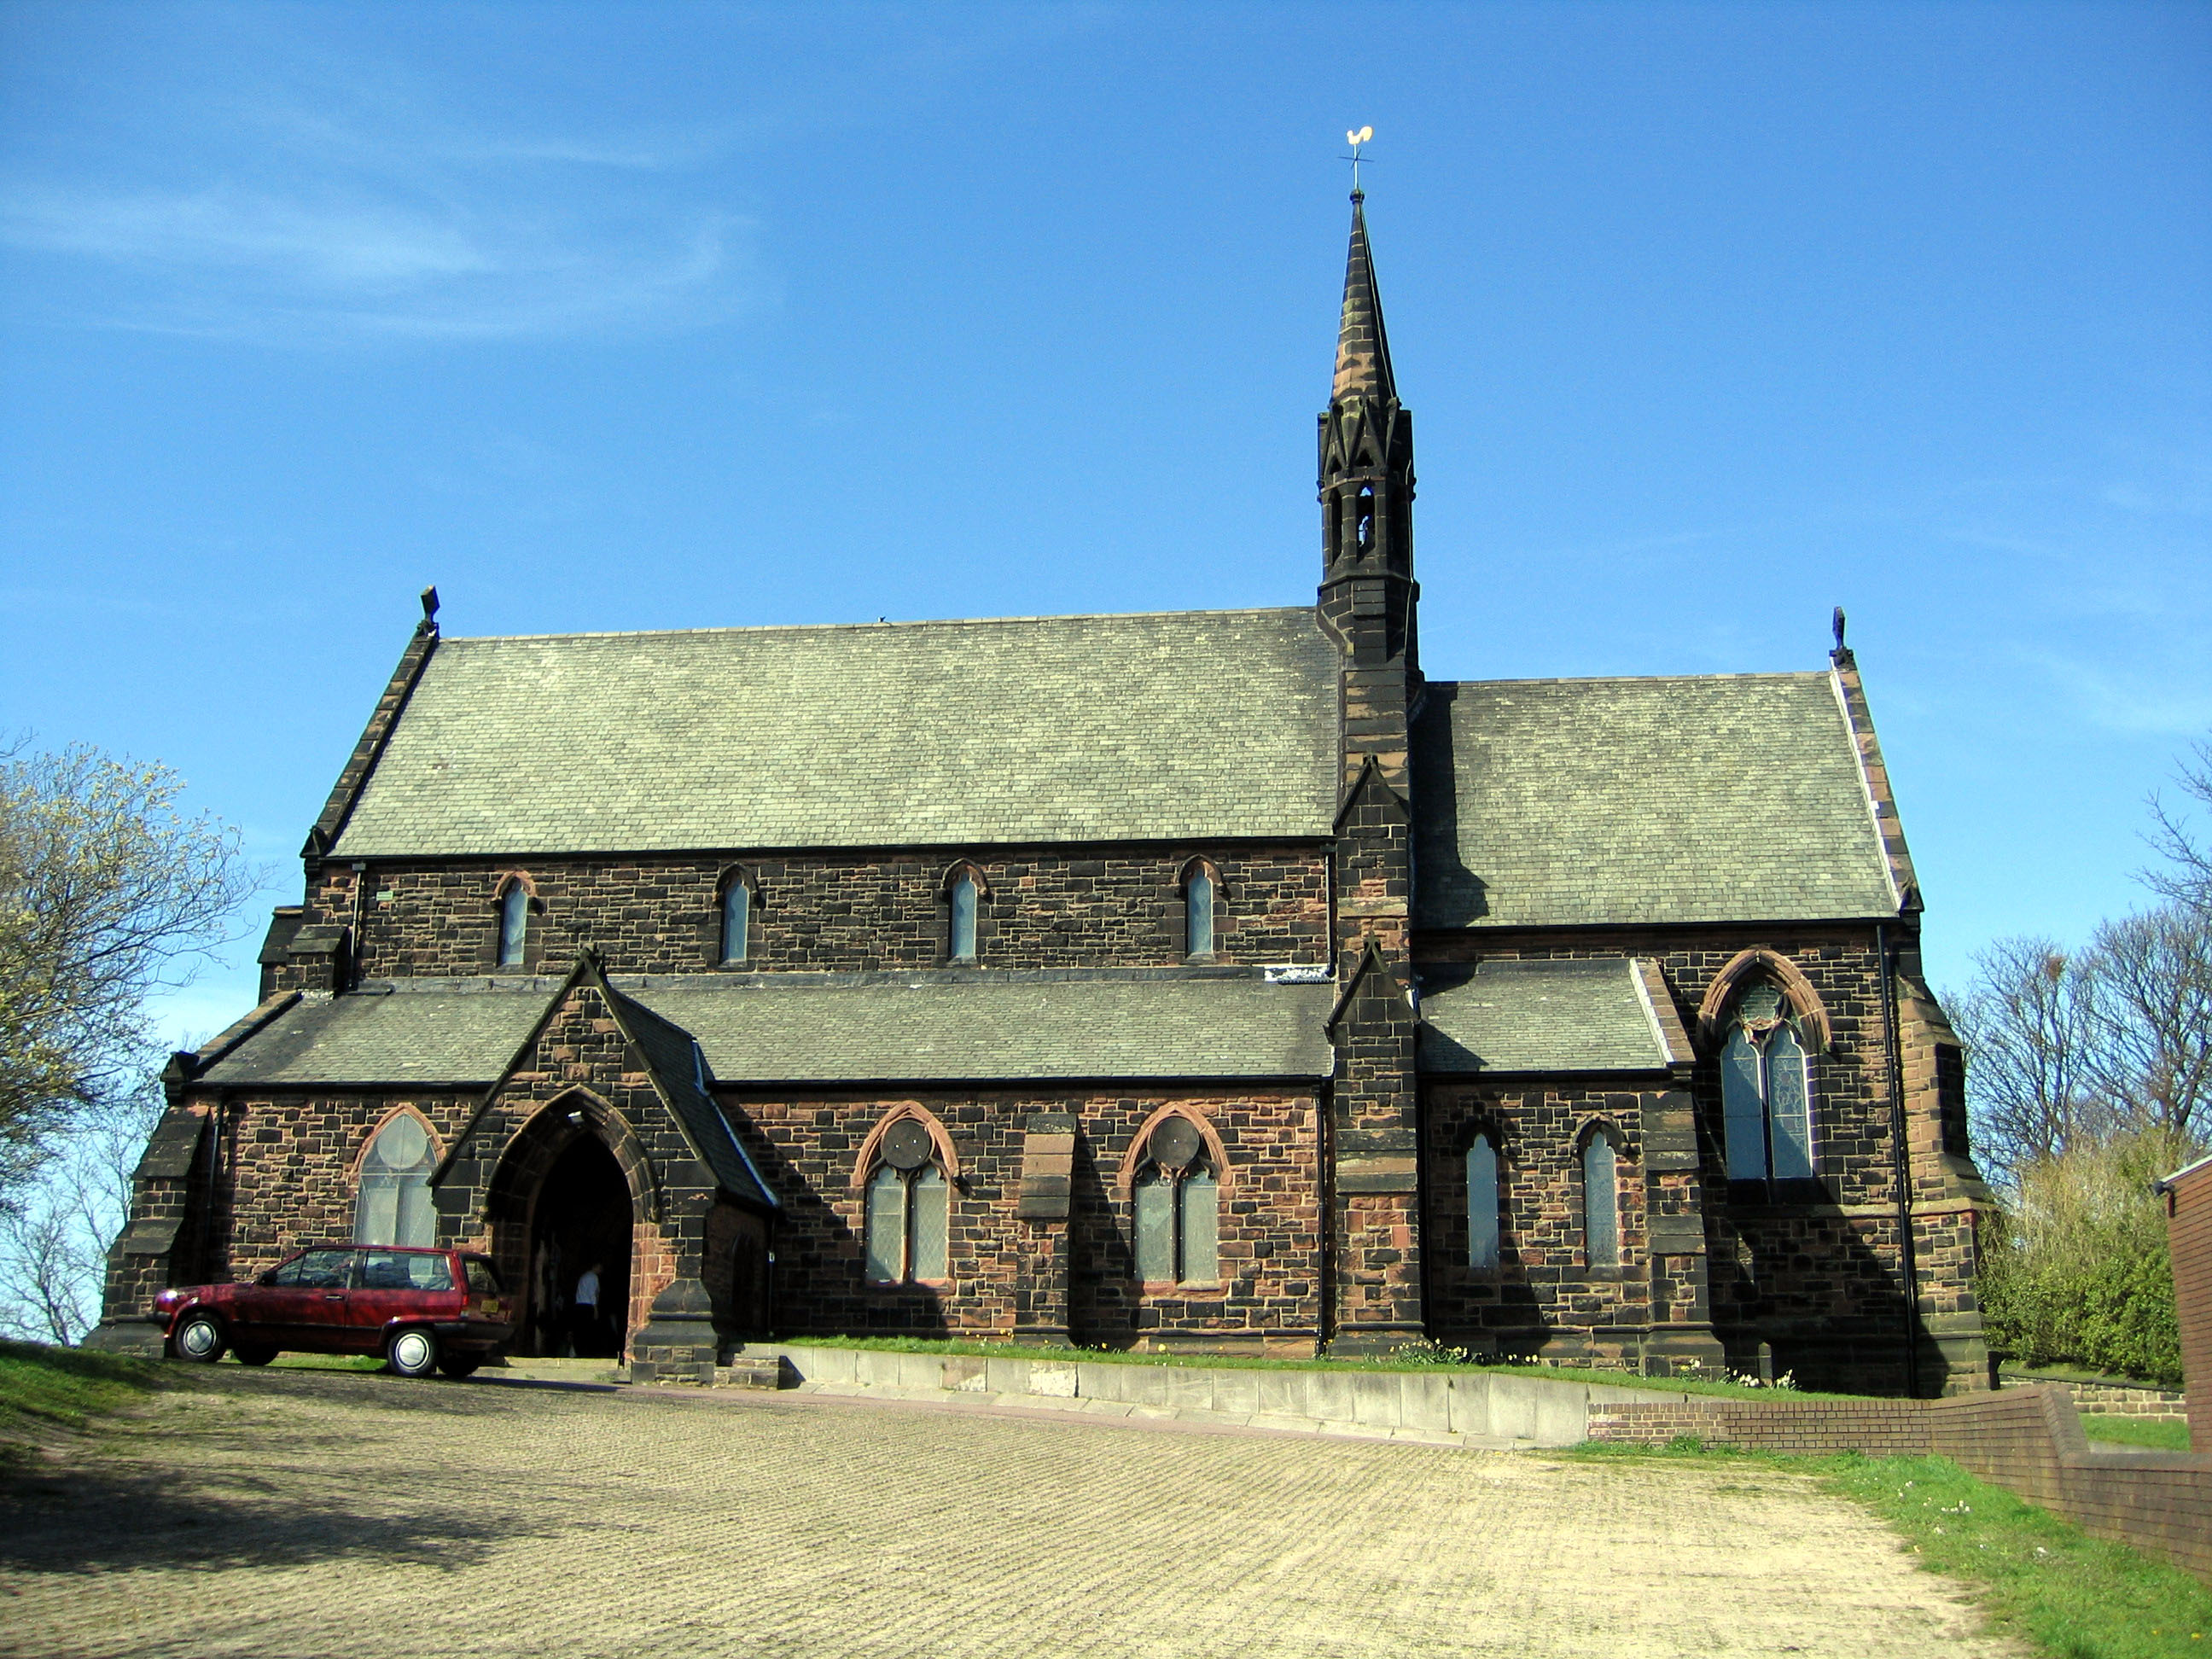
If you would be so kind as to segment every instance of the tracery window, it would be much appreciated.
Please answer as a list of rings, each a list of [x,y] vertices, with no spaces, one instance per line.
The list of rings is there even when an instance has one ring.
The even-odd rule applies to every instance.
[[[926,1123],[909,1116],[891,1123],[875,1147],[878,1164],[866,1186],[866,1273],[870,1283],[891,1284],[945,1280],[949,1275],[948,1261],[951,1184],[938,1160],[937,1146]]]
[[[1611,1268],[1620,1266],[1620,1238],[1617,1152],[1613,1141],[1600,1129],[1589,1134],[1581,1156],[1586,1267]]]
[[[511,878],[501,894],[498,916],[497,963],[501,966],[520,965],[524,962],[526,950],[530,896],[523,882]]]
[[[1480,1133],[1473,1139],[1464,1158],[1468,1212],[1469,1267],[1479,1271],[1493,1271],[1500,1263],[1500,1224],[1498,1152],[1488,1133]]]
[[[1751,987],[1738,1000],[1721,1054],[1727,1167],[1732,1181],[1809,1180],[1814,1176],[1808,1052],[1798,1018],[1774,984],[1760,983]]]
[[[362,1244],[427,1246],[435,1244],[435,1215],[428,1179],[436,1163],[434,1147],[422,1120],[404,1111],[391,1118],[377,1133],[364,1154],[359,1179],[355,1240]]]
[[[1219,1173],[1209,1164],[1203,1134],[1191,1120],[1178,1115],[1165,1118],[1152,1131],[1133,1186],[1136,1277],[1154,1283],[1215,1283],[1219,1279],[1218,1237]]]

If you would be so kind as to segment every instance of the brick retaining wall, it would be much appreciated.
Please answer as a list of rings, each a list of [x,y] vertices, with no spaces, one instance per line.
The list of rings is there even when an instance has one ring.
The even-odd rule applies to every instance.
[[[1713,1398],[1662,1403],[1593,1402],[1588,1426],[1591,1440],[1660,1445],[1680,1435],[1758,1450],[1802,1455],[1856,1451],[1873,1455],[1941,1455],[2100,1536],[2133,1545],[2212,1581],[2212,1456],[2131,1449],[2090,1449],[2071,1401],[2059,1384],[2040,1384],[1945,1400],[1744,1401]]]
[[[2077,1409],[2083,1413],[2150,1420],[2187,1421],[2186,1396],[2181,1391],[2161,1389],[2153,1385],[2118,1382],[2083,1382],[2001,1370],[1998,1386],[2007,1389],[2040,1384],[2060,1387],[2069,1394]]]

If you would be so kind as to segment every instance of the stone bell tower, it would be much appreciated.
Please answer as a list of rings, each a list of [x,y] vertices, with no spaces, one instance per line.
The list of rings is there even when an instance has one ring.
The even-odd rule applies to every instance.
[[[1408,771],[1409,721],[1420,691],[1411,539],[1414,482],[1411,416],[1397,396],[1364,220],[1364,194],[1355,189],[1340,337],[1329,405],[1319,418],[1319,490],[1324,546],[1318,615],[1340,653],[1341,793],[1335,825],[1336,949],[1340,993],[1329,1024],[1336,1054],[1328,1137],[1332,1237],[1328,1335],[1336,1352],[1380,1352],[1424,1335],[1418,1166],[1419,1116],[1410,963],[1413,873]]]

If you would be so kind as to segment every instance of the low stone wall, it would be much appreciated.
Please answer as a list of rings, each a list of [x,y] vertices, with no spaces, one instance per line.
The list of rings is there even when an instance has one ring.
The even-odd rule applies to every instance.
[[[2066,1390],[2077,1409],[2082,1413],[2154,1420],[2187,1421],[2186,1395],[2147,1384],[2076,1382],[2063,1378],[2042,1378],[2010,1371],[1999,1371],[1999,1387],[2005,1389],[2026,1386],[2056,1386]]]
[[[1157,1409],[1205,1412],[1241,1419],[1371,1432],[1411,1431],[1555,1447],[1585,1440],[1593,1410],[1632,1401],[1680,1406],[1692,1395],[1487,1373],[1311,1370],[1110,1364],[1060,1356],[1012,1357],[953,1356],[776,1344],[748,1344],[740,1358],[779,1357],[802,1381],[883,1388],[1110,1401]]]
[[[1676,1404],[1632,1401],[1594,1403],[1589,1422],[1589,1439],[1660,1445],[1678,1436],[1694,1435],[1709,1443],[1782,1453],[1820,1455],[1853,1450],[1874,1455],[1942,1455],[2029,1501],[2071,1519],[2094,1535],[2132,1544],[2212,1581],[2212,1457],[2130,1449],[2090,1449],[2070,1397],[2059,1385],[2042,1384],[1943,1400],[1750,1401],[1691,1396]]]

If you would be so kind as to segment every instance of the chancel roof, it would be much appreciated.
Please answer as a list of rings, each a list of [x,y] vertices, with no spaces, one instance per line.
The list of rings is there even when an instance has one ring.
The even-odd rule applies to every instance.
[[[1326,836],[1335,804],[1336,673],[1333,651],[1309,609],[447,640],[439,641],[338,836],[337,858]]]
[[[1824,673],[1432,683],[1413,732],[1417,926],[1436,928],[1862,919],[1896,915],[1900,901],[1876,828],[1866,776],[1833,680]]]

